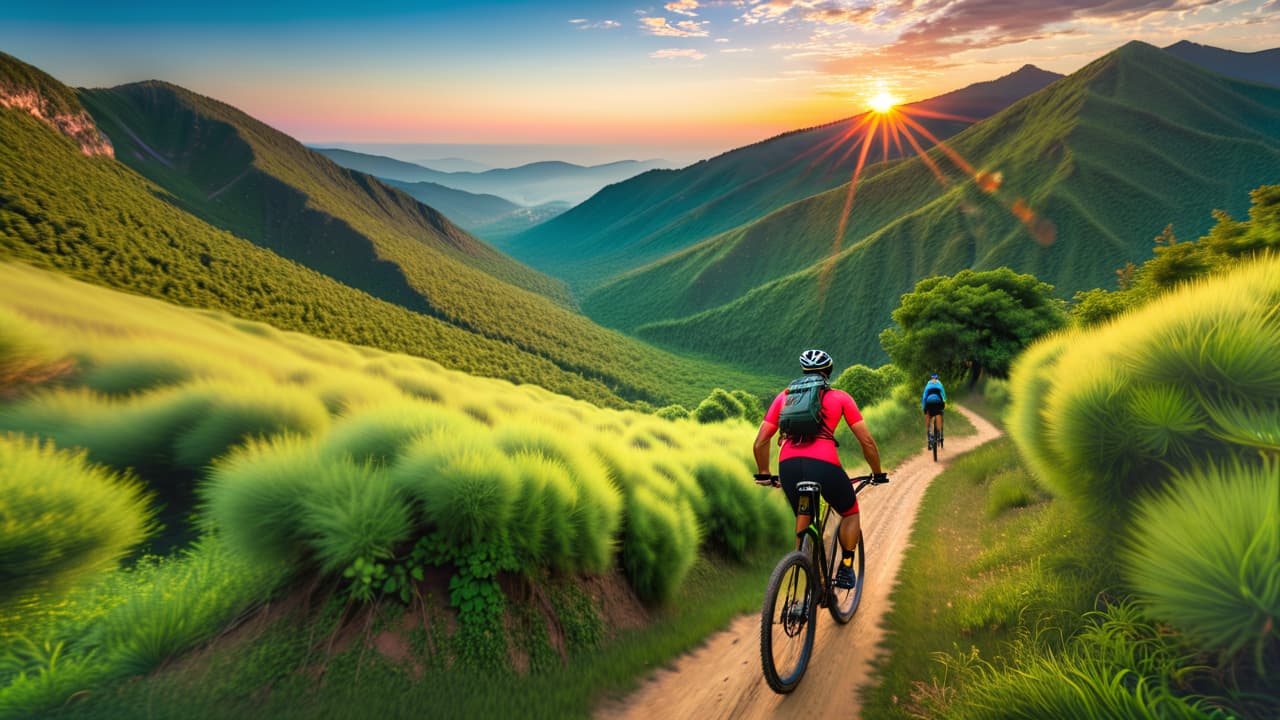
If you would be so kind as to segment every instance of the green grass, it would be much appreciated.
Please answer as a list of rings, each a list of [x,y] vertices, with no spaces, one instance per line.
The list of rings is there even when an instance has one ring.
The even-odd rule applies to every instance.
[[[879,683],[864,696],[864,716],[883,718],[940,717],[930,713],[946,706],[957,694],[955,672],[936,658],[956,654],[990,660],[1005,656],[1007,643],[1022,633],[1055,626],[1061,639],[1074,631],[1079,613],[1092,609],[1096,593],[1108,585],[1107,573],[1090,537],[1082,532],[1068,506],[1040,495],[1026,507],[1006,508],[991,518],[987,511],[996,478],[1021,470],[1012,442],[1004,438],[960,457],[929,487],[921,506],[886,620],[892,654],[877,666]]]
[[[193,663],[86,696],[47,716],[51,718],[106,718],[135,713],[143,707],[151,718],[211,718],[228,716],[286,718],[402,717],[427,713],[434,717],[479,717],[515,713],[528,718],[588,718],[601,703],[633,691],[644,675],[691,649],[738,614],[756,610],[779,551],[750,553],[742,564],[702,557],[670,603],[651,610],[646,627],[605,634],[592,614],[582,612],[582,591],[563,588],[548,590],[572,650],[566,662],[544,647],[540,668],[524,675],[505,671],[474,672],[447,668],[440,656],[424,655],[426,675],[416,678],[407,665],[391,663],[359,642],[334,657],[326,656],[323,619],[315,629],[312,618],[290,616],[260,636],[214,649]],[[449,642],[434,622],[429,629],[410,631],[411,642],[424,650]],[[377,627],[395,627],[394,615],[379,621]],[[323,675],[299,672],[299,668],[324,668]],[[539,647],[536,631],[525,642],[527,647]]]

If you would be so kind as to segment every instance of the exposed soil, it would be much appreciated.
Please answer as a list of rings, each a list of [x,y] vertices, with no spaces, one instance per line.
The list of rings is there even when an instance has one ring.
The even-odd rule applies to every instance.
[[[672,666],[655,672],[641,688],[627,697],[604,704],[595,715],[603,720],[663,718],[803,718],[826,717],[854,718],[860,716],[860,691],[870,682],[872,661],[880,651],[884,635],[881,621],[889,606],[889,599],[925,488],[954,457],[1000,436],[1000,431],[982,418],[954,404],[949,408],[962,414],[978,429],[976,435],[950,438],[936,464],[929,453],[922,453],[890,470],[891,484],[869,488],[859,496],[867,554],[866,586],[858,613],[847,626],[837,626],[824,611],[820,613],[813,654],[806,674],[798,688],[788,696],[777,695],[765,684],[761,669],[759,612],[738,617],[727,629],[709,638],[702,647],[676,660]]]

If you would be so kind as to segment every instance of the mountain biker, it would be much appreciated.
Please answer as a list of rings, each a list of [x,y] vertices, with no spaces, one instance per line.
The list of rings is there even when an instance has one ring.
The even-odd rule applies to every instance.
[[[932,429],[936,429],[940,446],[943,429],[943,413],[946,403],[945,389],[939,379],[938,373],[934,372],[926,383],[922,395],[922,408],[926,421],[926,435]]]
[[[852,564],[854,550],[860,538],[859,506],[852,485],[839,460],[834,433],[843,417],[859,442],[865,459],[872,469],[874,482],[887,482],[887,475],[882,470],[878,448],[855,402],[845,391],[827,388],[822,395],[822,418],[826,431],[816,438],[804,439],[780,438],[779,480],[797,517],[797,536],[810,524],[810,515],[799,515],[797,484],[806,480],[819,482],[823,496],[842,517],[838,534],[843,553],[834,583],[839,588],[849,589],[855,587],[856,579]],[[770,474],[770,440],[778,430],[779,417],[787,395],[785,390],[776,396],[760,426],[753,448],[759,472],[755,477],[758,484],[771,484],[774,477]],[[829,381],[833,366],[831,357],[822,350],[812,349],[800,354],[800,364],[805,374],[820,374]]]

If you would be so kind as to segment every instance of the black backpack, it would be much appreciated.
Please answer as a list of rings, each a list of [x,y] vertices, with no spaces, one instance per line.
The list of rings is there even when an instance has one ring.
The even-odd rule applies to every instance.
[[[823,396],[830,387],[827,379],[822,374],[807,374],[791,382],[786,389],[786,396],[779,415],[779,428],[783,438],[790,440],[793,445],[805,444],[819,438],[835,439],[825,424],[822,403]]]

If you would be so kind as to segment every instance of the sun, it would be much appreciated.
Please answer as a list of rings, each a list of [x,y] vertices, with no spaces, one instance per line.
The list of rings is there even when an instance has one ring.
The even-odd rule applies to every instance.
[[[869,105],[876,113],[886,113],[891,110],[900,102],[898,98],[891,96],[887,91],[881,90],[879,93],[869,99]]]

